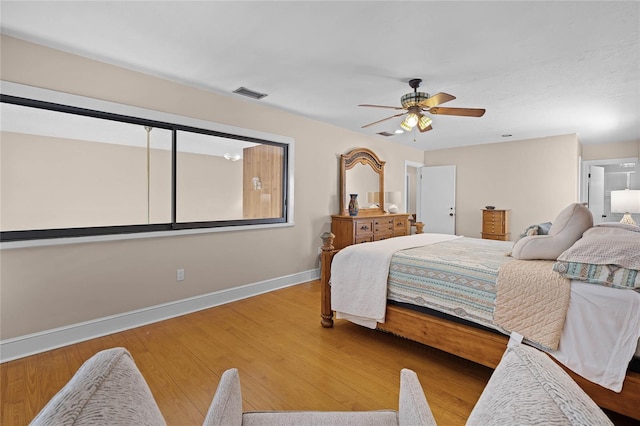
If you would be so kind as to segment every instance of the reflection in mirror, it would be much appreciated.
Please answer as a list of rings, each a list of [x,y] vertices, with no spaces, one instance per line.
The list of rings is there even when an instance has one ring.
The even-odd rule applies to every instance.
[[[356,148],[345,154],[341,155],[340,168],[340,215],[348,215],[347,209],[349,202],[350,194],[358,194],[358,202],[361,213],[367,215],[380,214],[384,213],[384,166],[385,162],[380,160],[374,152],[366,148]]]
[[[243,217],[243,148],[259,145],[255,143],[232,141],[213,135],[182,131],[177,131],[177,197],[176,210],[178,222],[197,222],[217,220],[228,220],[239,219]]]
[[[2,102],[1,106],[2,124],[0,143],[1,155],[0,228],[1,232],[63,230],[69,229],[171,224],[174,188],[175,192],[175,227],[193,223],[240,222],[255,219],[284,220],[285,212],[286,172],[286,144],[227,136],[203,129],[175,130],[176,154],[175,189],[172,162],[172,148],[174,131],[169,124],[156,122],[158,127]]]
[[[144,126],[17,105],[1,103],[2,122],[1,145],[2,155],[1,230],[6,231],[130,225],[170,222],[171,218],[171,130],[156,128],[150,138]]]
[[[367,164],[356,164],[353,168],[347,171],[347,180],[345,188],[346,192],[343,202],[348,206],[350,194],[358,194],[358,201],[360,209],[370,208],[375,203],[379,202],[379,195],[375,197],[366,196],[370,193],[378,194],[379,178],[378,174]],[[379,205],[376,205],[372,207],[378,209]]]

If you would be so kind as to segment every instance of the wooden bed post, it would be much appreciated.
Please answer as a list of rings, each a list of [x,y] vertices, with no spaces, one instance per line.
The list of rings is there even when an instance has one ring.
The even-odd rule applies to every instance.
[[[423,232],[424,224],[421,222],[415,222],[416,230],[416,234],[422,234]]]
[[[333,327],[333,312],[331,308],[331,291],[329,282],[330,278],[331,266],[332,259],[336,252],[333,243],[335,236],[332,232],[326,232],[321,235],[323,242],[321,249],[321,275],[320,279],[321,283],[321,323],[323,327],[328,328]]]

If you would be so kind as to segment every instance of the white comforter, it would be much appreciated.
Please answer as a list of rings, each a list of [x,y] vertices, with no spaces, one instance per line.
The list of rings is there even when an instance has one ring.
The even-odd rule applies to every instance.
[[[377,323],[384,323],[385,317],[387,294],[387,281],[390,262],[392,256],[396,251],[459,238],[459,236],[444,234],[419,234],[409,236],[397,237],[370,243],[349,246],[343,249],[334,256],[331,268],[331,292],[332,308],[336,313],[336,318],[349,320],[357,324],[371,328],[376,328]]]

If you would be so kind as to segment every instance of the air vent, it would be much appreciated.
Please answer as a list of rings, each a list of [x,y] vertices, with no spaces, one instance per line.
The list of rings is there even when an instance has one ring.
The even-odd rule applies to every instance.
[[[383,136],[387,137],[395,135],[393,133],[389,133],[389,132],[384,131],[382,132],[376,133],[378,134],[382,136]]]
[[[255,99],[259,99],[263,98],[267,96],[267,94],[260,93],[246,88],[245,87],[241,87],[237,89],[232,92],[235,93]]]

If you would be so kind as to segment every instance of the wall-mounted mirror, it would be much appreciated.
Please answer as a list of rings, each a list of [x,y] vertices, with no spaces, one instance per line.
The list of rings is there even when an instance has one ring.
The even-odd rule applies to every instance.
[[[357,148],[341,156],[340,168],[341,174],[340,209],[340,214],[348,215],[348,207],[350,194],[358,194],[359,215],[380,214],[384,214],[384,166],[385,162],[380,160],[374,152],[365,148]]]

